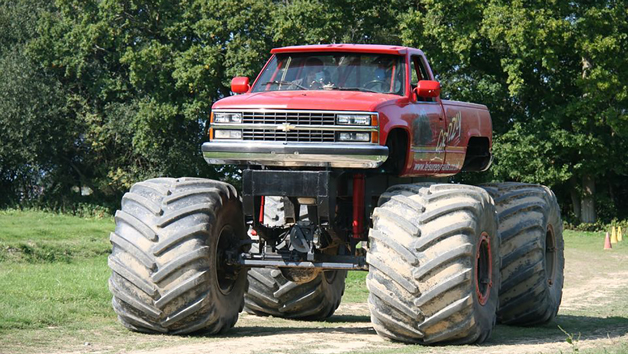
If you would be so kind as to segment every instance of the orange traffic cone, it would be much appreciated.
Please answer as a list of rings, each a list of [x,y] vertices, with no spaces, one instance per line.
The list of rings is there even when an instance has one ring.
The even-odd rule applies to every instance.
[[[612,229],[610,241],[612,244],[616,244],[618,241],[617,236],[616,229],[613,225]]]
[[[612,247],[609,234],[607,231],[606,233],[604,245],[604,250],[608,250],[612,249]]]

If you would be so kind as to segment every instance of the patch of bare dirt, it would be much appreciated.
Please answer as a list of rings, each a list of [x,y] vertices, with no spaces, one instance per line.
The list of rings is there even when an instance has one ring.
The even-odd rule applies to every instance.
[[[599,321],[603,325],[598,330],[589,328],[574,346],[565,341],[566,336],[558,331],[555,323],[545,334],[543,329],[538,330],[539,335],[532,334],[526,329],[515,329],[503,326],[498,327],[493,338],[481,346],[437,347],[410,346],[389,341],[377,335],[371,324],[367,305],[362,303],[342,304],[336,313],[326,322],[314,322],[292,321],[269,317],[260,317],[243,314],[235,327],[223,336],[205,337],[149,336],[132,334],[137,341],[135,348],[146,348],[129,352],[133,354],[197,354],[208,353],[247,354],[273,353],[290,354],[323,354],[357,352],[371,352],[381,350],[391,353],[399,351],[429,353],[459,353],[478,354],[505,353],[512,354],[572,352],[576,349],[597,348],[616,345],[620,343],[628,343],[628,326],[604,325],[605,316],[614,316],[605,307],[621,289],[628,289],[628,269],[616,266],[628,261],[627,255],[609,254],[609,259],[592,260],[590,255],[576,250],[570,250],[566,264],[563,297],[561,309],[563,323],[575,323],[579,321]],[[111,352],[111,348],[96,345],[81,352]],[[591,261],[596,262],[595,270],[591,269]],[[583,315],[590,311],[595,312],[593,316]]]
[[[227,338],[215,338],[211,341],[191,344],[178,345],[160,349],[153,349],[133,352],[133,354],[167,354],[228,353],[248,354],[259,353],[288,353],[303,352],[321,354],[341,353],[379,348],[393,348],[403,346],[400,344],[392,343],[377,335],[369,321],[369,312],[366,304],[343,304],[330,321],[338,322],[337,326],[330,322],[324,327],[316,327],[317,323],[307,326],[307,322],[286,321],[267,317],[259,317],[243,314],[235,328],[230,331]],[[290,322],[297,326],[289,328]]]
[[[248,354],[267,353],[305,353],[322,354],[356,352],[366,352],[385,349],[394,352],[396,348],[401,349],[408,346],[402,344],[391,342],[377,335],[370,324],[367,304],[342,304],[329,324],[288,321],[267,317],[259,317],[243,314],[237,326],[224,338],[216,337],[196,343],[184,343],[169,345],[163,348],[131,352],[135,354],[159,354],[236,353]],[[628,271],[611,271],[593,276],[588,272],[582,270],[586,265],[586,260],[574,257],[567,265],[561,311],[570,310],[581,310],[605,305],[612,301],[612,295],[622,288],[628,288]],[[481,346],[444,347],[415,347],[417,351],[431,353],[444,353],[444,352],[477,354],[503,353],[516,354],[558,352],[571,352],[576,348],[565,341],[566,335],[560,334],[534,339],[527,338],[523,339],[512,338],[494,343],[489,342]],[[588,333],[576,343],[577,349],[582,349],[614,345],[628,342],[628,336],[625,328],[612,332]]]
[[[538,340],[528,340],[524,343],[496,345],[486,345],[471,347],[463,347],[458,350],[453,348],[451,351],[442,351],[435,350],[434,353],[445,353],[450,352],[470,354],[501,354],[505,353],[512,354],[543,353],[568,353],[590,348],[601,348],[628,342],[628,334],[612,337],[602,337],[586,339],[581,339],[573,345],[566,342],[563,337],[550,340],[546,338]]]
[[[289,321],[243,314],[241,320],[226,338],[217,337],[196,343],[176,344],[156,349],[133,351],[132,354],[158,354],[239,353],[246,354],[273,353],[301,353],[324,354],[386,350],[393,352],[397,349],[405,349],[407,345],[391,342],[377,335],[368,320],[369,313],[366,304],[343,304],[331,321],[339,321],[338,326],[318,327],[314,325],[306,326],[305,322],[293,322],[297,327],[290,327]],[[575,347],[565,342],[566,336],[561,334],[534,339],[519,339],[501,340],[499,344],[489,342],[480,346],[442,347],[429,347],[415,346],[416,352],[435,353],[449,353],[488,354],[507,353],[512,354],[561,352],[572,352]],[[621,342],[628,342],[628,335],[625,330],[618,329],[615,333],[588,333],[586,338],[582,338],[575,344],[578,349],[582,349],[614,345]],[[574,290],[567,300],[568,305],[575,306],[578,302],[578,291]],[[586,284],[585,287],[591,287],[595,284]]]
[[[628,272],[608,272],[610,273],[599,274],[599,276],[586,279],[580,279],[577,285],[564,288],[561,306],[561,310],[576,310],[607,305],[613,301],[613,296],[619,289],[628,288]]]

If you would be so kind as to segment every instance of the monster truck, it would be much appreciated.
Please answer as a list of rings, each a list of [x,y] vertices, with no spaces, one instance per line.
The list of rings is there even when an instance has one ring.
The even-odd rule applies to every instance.
[[[242,172],[241,191],[224,182],[198,178],[157,178],[137,183],[124,195],[111,238],[113,249],[108,261],[112,272],[109,282],[114,309],[123,325],[133,330],[154,333],[220,333],[234,326],[242,310],[258,315],[321,321],[332,315],[341,301],[347,270],[367,271],[368,302],[373,326],[379,335],[398,341],[414,343],[479,343],[488,338],[497,320],[507,324],[532,325],[549,321],[555,316],[561,299],[564,263],[561,219],[554,194],[544,186],[516,183],[502,183],[477,186],[448,183],[447,178],[463,171],[484,171],[491,165],[492,128],[490,114],[484,105],[440,99],[440,87],[422,51],[402,46],[333,44],[276,48],[252,86],[246,76],[233,78],[230,89],[236,94],[213,104],[208,141],[201,146],[207,163],[238,165]]]

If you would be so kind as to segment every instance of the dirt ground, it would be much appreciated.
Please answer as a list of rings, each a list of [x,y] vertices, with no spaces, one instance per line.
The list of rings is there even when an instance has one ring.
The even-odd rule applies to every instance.
[[[592,268],[588,262],[591,258],[574,250],[568,252],[563,300],[558,318],[555,322],[534,330],[503,326],[497,326],[490,340],[481,346],[441,347],[410,346],[391,342],[378,336],[371,326],[367,305],[362,303],[342,304],[334,316],[327,322],[302,322],[260,317],[243,314],[236,327],[230,331],[226,337],[196,338],[193,343],[174,341],[161,347],[131,352],[135,354],[156,354],[239,353],[319,353],[375,352],[476,353],[544,353],[573,352],[589,348],[612,347],[622,343],[628,343],[628,321],[608,322],[613,320],[611,306],[614,297],[622,289],[628,289],[628,267],[617,267],[612,264],[625,264],[628,258],[623,255],[615,254],[608,256],[615,258],[618,263],[606,262],[608,266],[598,264]],[[560,324],[577,338],[578,334],[569,331],[585,329],[578,341],[573,345],[566,342],[567,335],[557,329]]]
[[[90,329],[83,326],[79,328],[50,327],[27,332],[27,336],[0,338],[0,353],[84,353],[187,354],[211,353],[242,354],[278,353],[289,354],[366,353],[473,353],[481,354],[496,353],[518,354],[523,353],[572,353],[593,350],[587,354],[628,352],[628,295],[628,262],[628,248],[606,252],[581,246],[566,249],[565,282],[561,309],[555,321],[540,327],[526,328],[498,325],[489,340],[481,345],[433,347],[395,343],[378,336],[371,326],[368,308],[365,303],[343,303],[332,317],[324,322],[296,321],[242,314],[236,326],[222,336],[184,336],[148,335],[129,331],[111,319]],[[567,343],[568,333],[574,335],[574,344]]]
[[[239,323],[229,337],[215,341],[201,342],[192,344],[170,345],[168,347],[131,352],[135,354],[162,354],[233,353],[251,354],[256,353],[314,353],[321,354],[334,353],[391,351],[438,353],[448,352],[461,353],[514,353],[572,352],[573,347],[565,341],[566,335],[551,336],[540,339],[531,339],[527,337],[520,339],[514,337],[508,340],[490,340],[481,346],[441,347],[419,347],[393,343],[378,336],[370,325],[367,306],[363,304],[350,304],[339,307],[338,315],[342,317],[349,316],[354,318],[351,323],[332,328],[305,327],[301,328],[287,327],[277,325],[274,331],[261,334],[254,333],[256,327],[269,320],[244,314]],[[628,342],[628,328],[617,328],[616,331],[605,333],[594,333],[581,337],[577,346],[580,350],[590,348],[615,345],[620,342]]]

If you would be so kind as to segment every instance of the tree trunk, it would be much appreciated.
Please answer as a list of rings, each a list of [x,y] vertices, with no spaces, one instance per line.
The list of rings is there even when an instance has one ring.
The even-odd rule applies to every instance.
[[[595,202],[594,198],[595,194],[595,182],[591,175],[585,175],[582,180],[583,192],[581,206],[581,222],[588,223],[593,223],[596,221],[595,206]]]
[[[595,202],[594,198],[595,194],[595,182],[592,176],[588,175],[584,175],[582,179],[582,185],[583,189],[582,196],[580,220],[584,223],[593,223],[596,221],[595,206]],[[587,78],[592,67],[592,64],[589,58],[583,57],[582,60],[582,80]]]
[[[571,196],[572,206],[572,210],[574,214],[579,220],[581,216],[580,194],[579,196],[577,189],[573,189],[572,188],[570,192]]]
[[[580,220],[581,216],[581,202],[578,183],[575,177],[572,176],[569,181],[570,183],[570,193],[572,204],[572,210],[575,216]]]

